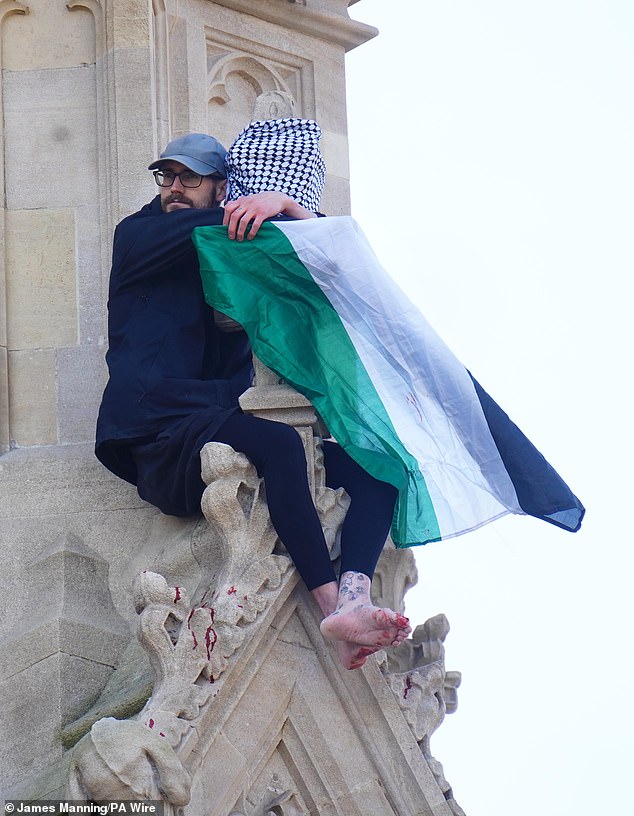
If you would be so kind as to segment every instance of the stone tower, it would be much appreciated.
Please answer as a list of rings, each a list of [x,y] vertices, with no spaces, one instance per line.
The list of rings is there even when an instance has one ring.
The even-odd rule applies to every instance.
[[[214,133],[226,146],[251,118],[276,116],[275,105],[292,102],[294,115],[317,119],[323,131],[322,149],[328,168],[323,210],[335,215],[349,211],[344,56],[377,32],[349,18],[347,0],[70,0],[0,0],[1,135],[0,172],[4,190],[0,265],[0,523],[2,616],[0,623],[0,795],[5,798],[162,797],[168,812],[227,814],[454,814],[461,812],[429,747],[429,737],[454,704],[459,675],[445,671],[443,643],[448,627],[442,615],[423,624],[390,660],[381,653],[358,672],[339,671],[318,635],[318,617],[285,554],[279,551],[254,472],[245,459],[212,445],[202,454],[207,489],[203,519],[186,521],[163,516],[100,466],[93,456],[94,424],[105,377],[106,303],[111,240],[115,224],[155,195],[146,167],[171,137],[191,130]],[[297,426],[309,452],[316,501],[333,538],[344,498],[330,495],[320,477],[320,453],[312,407],[261,369],[245,409],[277,416]],[[385,550],[374,592],[397,609],[416,578],[411,554]],[[108,772],[95,772],[95,755],[106,762]]]

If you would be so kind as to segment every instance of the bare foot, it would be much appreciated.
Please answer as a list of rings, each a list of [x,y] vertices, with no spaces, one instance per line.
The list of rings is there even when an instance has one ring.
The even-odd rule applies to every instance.
[[[338,588],[336,582],[331,582],[315,589],[312,593],[325,616],[320,625],[322,635],[328,640],[333,641],[341,664],[348,669],[360,668],[365,662],[368,656],[387,646],[396,646],[406,639],[411,631],[408,618],[388,608],[381,608],[374,605],[370,597],[371,579],[363,573],[348,570],[341,577]]]
[[[322,634],[327,640],[342,641],[365,646],[380,648],[397,645],[407,638],[411,630],[408,618],[387,608],[380,608],[368,603],[349,603],[341,606],[323,620],[320,626]]]

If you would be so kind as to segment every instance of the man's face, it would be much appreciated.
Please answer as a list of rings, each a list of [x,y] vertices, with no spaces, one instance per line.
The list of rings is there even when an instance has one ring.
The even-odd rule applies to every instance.
[[[203,177],[200,186],[192,188],[183,186],[178,175],[170,187],[159,187],[162,211],[167,213],[189,208],[197,209],[217,207],[225,197],[226,181],[214,179],[208,176]],[[161,164],[160,170],[171,171],[175,173],[191,172],[186,166],[176,161],[167,160]]]

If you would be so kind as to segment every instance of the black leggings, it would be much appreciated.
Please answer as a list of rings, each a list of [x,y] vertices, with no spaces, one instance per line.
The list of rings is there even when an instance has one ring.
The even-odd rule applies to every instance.
[[[235,450],[244,453],[254,465],[265,483],[268,507],[273,525],[309,590],[336,580],[321,526],[310,492],[305,454],[301,439],[295,429],[285,424],[238,413],[227,419],[213,437],[213,441],[228,444]],[[335,488],[344,487],[351,501],[343,526],[341,537],[341,572],[359,571],[371,578],[390,529],[397,493],[394,487],[371,476],[349,457],[338,444],[326,441],[323,446],[327,487]]]

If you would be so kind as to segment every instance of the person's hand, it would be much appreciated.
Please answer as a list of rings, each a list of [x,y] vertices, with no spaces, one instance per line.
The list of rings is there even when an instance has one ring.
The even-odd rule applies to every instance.
[[[275,191],[267,191],[247,196],[243,196],[234,201],[226,203],[223,224],[228,227],[228,235],[231,240],[243,241],[246,235],[248,240],[252,240],[265,220],[281,213],[297,219],[303,219],[316,217],[315,213],[308,210],[283,193]]]

